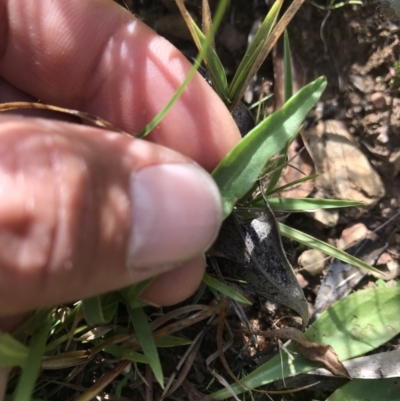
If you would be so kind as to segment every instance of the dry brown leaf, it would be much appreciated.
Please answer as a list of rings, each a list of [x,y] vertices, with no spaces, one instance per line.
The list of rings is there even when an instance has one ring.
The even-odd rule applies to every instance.
[[[108,129],[122,134],[127,136],[132,137],[132,136],[111,123],[97,116],[92,115],[88,113],[76,110],[70,109],[65,108],[52,105],[35,102],[9,102],[5,103],[0,103],[0,112],[3,112],[11,110],[24,109],[37,109],[54,111],[59,113],[66,114],[76,117],[91,123],[99,127]]]
[[[350,378],[349,374],[343,364],[339,361],[338,357],[333,348],[329,345],[323,345],[316,343],[309,342],[305,337],[303,333],[300,332],[304,338],[300,341],[296,341],[297,346],[302,353],[304,357],[310,360],[314,361],[319,362],[324,365],[325,368],[334,374],[338,376],[342,376]]]
[[[80,364],[88,362],[92,356],[87,350],[78,350],[76,351],[71,351],[49,357],[43,357],[42,362],[42,368],[48,370],[56,370],[76,366]]]
[[[343,364],[339,360],[337,355],[332,347],[328,345],[324,345],[308,341],[303,332],[294,328],[284,328],[284,329],[265,331],[248,332],[248,334],[263,336],[269,338],[278,338],[282,340],[290,340],[294,341],[304,357],[310,360],[321,363],[324,367],[335,375],[351,378]]]

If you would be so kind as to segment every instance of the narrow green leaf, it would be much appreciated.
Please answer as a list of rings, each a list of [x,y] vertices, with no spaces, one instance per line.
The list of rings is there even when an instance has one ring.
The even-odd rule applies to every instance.
[[[57,337],[52,341],[46,345],[45,352],[46,353],[51,353],[62,344],[70,340],[71,338],[71,334],[68,330],[66,333],[62,335]],[[87,331],[89,327],[88,325],[82,325],[84,326],[80,326],[75,329],[73,335],[76,336],[83,332]]]
[[[130,379],[133,375],[134,374],[134,370],[132,366],[131,367],[128,373],[127,372],[124,376],[117,384],[114,391],[114,396],[115,394],[116,399],[120,399],[122,394],[122,390],[128,383]]]
[[[281,235],[298,242],[311,248],[313,248],[342,261],[363,269],[367,270],[374,273],[382,274],[379,270],[371,266],[357,258],[329,244],[309,235],[281,223],[279,223],[279,228]]]
[[[173,347],[191,345],[192,341],[187,339],[175,336],[170,335],[155,340],[155,345],[156,343],[157,348],[168,348]]]
[[[114,316],[116,312],[118,304],[121,298],[120,294],[117,292],[113,292],[100,296],[96,296],[83,300],[82,303],[85,319],[88,323],[94,325],[105,324],[110,322]]]
[[[148,135],[162,120],[179,98],[184,91],[186,87],[195,74],[208,50],[212,39],[222,19],[223,15],[228,3],[228,0],[220,0],[215,15],[214,22],[212,25],[211,30],[205,41],[202,44],[195,62],[183,82],[175,92],[171,99],[167,104],[140,133],[135,136],[139,138],[142,138]],[[183,14],[188,13],[184,9]],[[189,24],[189,29],[192,24]]]
[[[301,183],[315,178],[318,177],[318,174],[314,174],[316,175],[312,175],[305,177],[303,177],[297,180],[291,182],[285,185],[283,185],[280,187],[275,188],[275,186],[274,185],[272,189],[268,189],[267,192],[267,197],[268,197],[278,192],[284,191],[286,189],[294,186]]]
[[[9,367],[18,366],[22,367],[25,366],[28,356],[29,349],[24,345],[9,334],[0,331],[0,367]]]
[[[104,348],[104,351],[118,358],[130,360],[131,361],[140,363],[149,364],[150,362],[149,358],[144,355],[122,347],[123,346],[115,345],[111,345]]]
[[[41,308],[37,310],[23,323],[13,332],[13,336],[18,338],[22,336],[31,335],[37,331],[37,330],[45,325],[51,317],[52,312],[54,311],[54,307],[44,307],[46,308]]]
[[[266,192],[266,194],[270,194],[275,192],[275,188],[278,183],[280,178],[282,174],[283,168],[286,166],[287,162],[287,157],[288,149],[291,143],[294,141],[298,134],[298,132],[296,132],[294,136],[288,140],[283,148],[280,152],[280,156],[277,161],[273,164],[274,173],[273,173],[268,185]],[[293,183],[289,183],[290,187]]]
[[[205,273],[203,277],[203,281],[206,285],[231,298],[236,300],[237,301],[245,304],[252,305],[252,303],[239,293],[232,288],[228,286],[220,281],[210,276],[206,273]]]
[[[285,28],[284,35],[284,102],[288,101],[293,94],[292,81],[292,69],[290,51],[288,34]],[[276,169],[271,178],[267,188],[267,193],[271,193],[277,185],[282,174],[283,169],[286,164],[287,155],[289,147],[291,142],[288,140],[284,147],[280,153],[282,157],[279,158],[276,164]]]
[[[229,87],[229,98],[231,99],[238,98],[240,93],[249,74],[252,74],[252,68],[264,45],[273,28],[276,23],[283,1],[281,0],[276,0],[265,18],[242,59],[233,79]]]
[[[287,101],[293,94],[293,87],[292,72],[291,55],[289,39],[287,29],[285,29],[284,34],[284,91],[285,101]]]
[[[130,308],[128,304],[127,306],[128,312],[135,331],[136,335],[141,346],[144,354],[149,360],[149,364],[153,372],[156,379],[159,383],[162,388],[164,388],[162,367],[160,361],[158,353],[151,329],[148,322],[146,315],[143,309],[139,308],[135,309]]]
[[[248,108],[250,110],[251,110],[262,105],[265,102],[270,99],[273,95],[273,93],[270,94],[265,96],[261,99],[258,101],[251,104]],[[256,121],[258,121],[257,118]]]
[[[359,291],[337,302],[321,314],[320,318],[312,324],[305,334],[308,340],[332,346],[341,361],[357,357],[373,350],[384,344],[392,338],[400,333],[400,288],[379,288]],[[291,354],[292,358],[285,352],[275,356],[245,377],[241,379],[243,383],[252,388],[256,388],[280,379],[294,376],[301,373],[305,373],[321,366],[317,363],[304,358],[294,345],[289,345],[288,350]],[[217,400],[221,400],[231,397],[230,392],[224,389],[210,395]],[[232,387],[237,395],[248,390],[234,383]]]
[[[216,91],[219,97],[223,100],[225,104],[229,104],[228,85],[226,76],[224,68],[218,56],[213,48],[209,46],[206,50],[204,57],[204,61],[207,67],[208,72],[210,76],[214,90]],[[202,49],[205,45],[207,38],[193,20],[192,21],[194,33],[197,35],[197,39]]]
[[[400,397],[400,378],[386,378],[388,379],[373,380],[357,379],[349,382],[338,389],[329,397],[325,401],[356,401],[360,400],[371,401],[398,401]]]
[[[125,288],[120,291],[121,294],[125,302],[129,304],[132,309],[145,306],[145,302],[140,300],[140,297],[144,290],[150,285],[154,278],[149,279],[145,280]]]
[[[313,211],[317,209],[322,209],[343,208],[350,207],[361,206],[364,204],[360,202],[344,200],[326,199],[312,198],[269,198],[268,202],[273,210],[279,210],[299,212]],[[265,206],[264,200],[260,199],[253,203],[252,204],[253,207],[259,207],[261,208]]]
[[[17,387],[13,395],[13,399],[16,401],[31,401],[32,396],[37,378],[40,372],[41,362],[51,325],[49,320],[44,327],[33,335],[30,343],[28,357]]]
[[[325,77],[321,77],[303,88],[286,103],[282,109],[267,118],[251,131],[235,146],[216,168],[212,174],[220,189],[223,200],[224,217],[226,218],[231,212],[236,201],[246,194],[258,177],[267,161],[284,147],[286,143],[295,133],[308,112],[318,100],[326,85]]]
[[[230,109],[234,110],[251,80],[262,64],[276,43],[278,39],[292,19],[295,14],[304,2],[306,0],[293,0],[283,15],[277,23],[266,39],[252,64],[249,72],[235,92],[235,96],[231,96],[231,104]],[[282,0],[276,0],[280,2]]]

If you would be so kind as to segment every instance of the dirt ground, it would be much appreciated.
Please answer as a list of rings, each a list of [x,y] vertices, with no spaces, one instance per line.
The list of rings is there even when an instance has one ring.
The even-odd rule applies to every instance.
[[[385,280],[394,285],[400,273],[400,92],[393,84],[395,65],[400,56],[400,23],[388,20],[380,15],[376,3],[368,2],[362,5],[347,5],[329,12],[324,1],[309,1],[304,4],[289,27],[295,89],[322,75],[327,76],[328,86],[318,106],[308,117],[299,139],[291,148],[292,157],[304,146],[300,156],[294,158],[291,163],[294,167],[286,169],[282,182],[294,180],[306,174],[319,174],[318,178],[279,196],[296,197],[312,196],[365,201],[368,207],[325,213],[306,213],[285,215],[285,223],[315,236],[320,239],[345,249],[386,272]],[[229,10],[216,38],[216,49],[227,71],[228,79],[232,77],[246,49],[251,34],[268,11],[268,6],[264,0],[232,0]],[[172,42],[189,57],[197,53],[172,0],[155,0],[130,3],[126,5],[148,24]],[[321,312],[327,305],[317,300],[324,288],[324,281],[329,274],[330,260],[285,240],[285,249],[310,304],[310,313]],[[245,97],[249,104],[263,96],[273,94],[268,104],[268,110],[272,111],[282,105],[282,79],[283,63],[282,52],[278,46],[261,68]],[[235,352],[229,350],[233,370],[237,372],[244,366],[253,366],[271,356],[278,346],[274,343],[261,343],[250,351],[238,350],[243,345],[238,341]],[[265,307],[248,312],[253,316],[257,316],[263,327],[269,328],[282,316],[288,314],[288,310],[269,304]],[[209,379],[208,372],[201,368],[201,358],[216,350],[210,344],[210,350],[202,349],[188,379],[202,391]],[[373,287],[379,284],[375,276],[360,274],[356,279],[348,280],[347,293],[355,289]],[[200,18],[200,1],[189,0],[185,3],[194,17]],[[169,349],[164,356],[171,361],[171,370],[178,357]],[[318,396],[302,394],[289,399],[306,400]],[[171,399],[185,399],[185,391],[176,393]],[[325,397],[335,389],[321,387]],[[215,332],[207,341],[215,344]],[[346,295],[342,292],[329,302]],[[271,396],[279,401],[281,396]]]

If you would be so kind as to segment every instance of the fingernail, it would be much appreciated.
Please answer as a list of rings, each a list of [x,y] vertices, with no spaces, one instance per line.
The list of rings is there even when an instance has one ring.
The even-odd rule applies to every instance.
[[[222,219],[222,207],[220,194],[218,188],[213,180],[204,170],[193,164],[162,164],[144,168],[132,175],[130,184],[132,211],[132,226],[128,246],[128,266],[132,268],[172,264],[188,260],[206,251],[214,241],[218,233]]]

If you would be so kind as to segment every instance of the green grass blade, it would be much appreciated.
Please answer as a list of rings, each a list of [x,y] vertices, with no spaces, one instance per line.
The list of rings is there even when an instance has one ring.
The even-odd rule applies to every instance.
[[[104,348],[104,351],[118,358],[130,360],[131,361],[140,363],[149,364],[150,362],[149,358],[142,354],[122,347],[122,346],[115,345],[111,345]]]
[[[381,274],[379,270],[371,266],[357,258],[329,244],[309,235],[281,223],[279,223],[279,228],[281,235],[298,242],[311,248],[313,248],[344,262],[368,271]]]
[[[82,303],[85,319],[88,323],[94,325],[105,324],[110,322],[114,316],[117,310],[118,303],[121,298],[117,292],[114,292],[100,296],[96,296],[83,300]]]
[[[210,47],[210,43],[221,21],[229,0],[220,0],[215,15],[214,22],[210,31],[210,33],[202,44],[201,49],[193,65],[188,74],[182,83],[176,91],[169,102],[167,104],[157,115],[136,137],[141,138],[146,136],[158,125],[173,106],[179,98],[185,89],[188,84],[195,74],[197,70],[208,51]]]
[[[286,143],[295,133],[308,112],[318,100],[326,85],[325,77],[321,77],[303,88],[286,103],[281,110],[271,115],[258,125],[232,149],[216,168],[212,174],[222,194],[224,215],[225,219],[229,215],[238,199],[245,195],[255,182],[267,161],[284,147]]]
[[[288,149],[290,145],[297,135],[299,133],[296,133],[295,136],[286,142],[284,147],[280,153],[281,156],[276,163],[274,167],[274,173],[273,173],[267,188],[266,193],[268,194],[273,193],[276,186],[277,185],[282,174],[283,169],[286,165],[287,161],[286,163]],[[290,183],[290,186],[292,186],[292,183]]]
[[[290,52],[289,41],[287,31],[285,28],[284,35],[284,97],[285,103],[293,95],[292,80],[292,69]],[[271,193],[278,183],[280,178],[282,174],[283,169],[286,164],[286,160],[289,146],[291,142],[288,141],[285,146],[281,153],[282,156],[277,162],[276,170],[273,174],[268,185],[267,189],[267,193]]]
[[[137,138],[143,138],[149,134],[164,118],[179,98],[182,94],[188,84],[195,74],[198,69],[204,54],[201,54],[201,57],[196,58],[196,60],[185,79],[176,91],[169,102],[166,105],[141,132],[136,135]]]
[[[0,331],[0,367],[7,367],[18,366],[22,367],[25,366],[28,357],[29,349],[24,345],[9,334]]]
[[[273,189],[267,189],[267,197],[272,195],[278,192],[284,191],[286,189],[315,178],[318,177],[318,174],[314,174],[316,175],[312,175],[301,178],[293,181],[287,184],[277,188],[273,187]]]
[[[257,49],[257,56],[252,63],[251,68],[247,75],[242,77],[244,78],[241,83],[235,90],[234,97],[230,91],[231,103],[230,110],[234,110],[244,93],[248,85],[255,74],[263,63],[287,25],[289,24],[295,14],[304,2],[306,0],[293,0],[285,12],[268,36],[263,44],[261,49]]]
[[[287,29],[285,29],[284,34],[284,91],[285,101],[287,101],[293,94],[293,86],[292,69],[291,56],[289,38],[288,34]]]
[[[90,324],[102,324],[106,323],[103,312],[101,302],[101,296],[95,296],[90,298],[89,298],[82,301],[84,314],[85,316],[85,320]]]
[[[205,273],[203,277],[203,281],[206,285],[215,290],[237,301],[245,304],[252,305],[252,303],[239,293],[227,285]]]
[[[257,107],[258,107],[268,100],[273,96],[272,92],[271,94],[264,96],[263,98],[256,102],[251,104],[252,105],[247,108],[250,110],[251,110]]]
[[[318,209],[324,209],[341,208],[361,206],[364,204],[360,202],[344,200],[325,199],[311,198],[269,198],[268,202],[272,209],[275,210],[292,211],[297,212],[314,211]],[[252,202],[252,206],[257,207],[264,207],[264,200],[260,199],[253,203]]]
[[[189,345],[193,342],[192,341],[187,339],[175,336],[170,335],[155,340],[155,345],[156,343],[157,348],[167,348],[181,346],[185,346]]]
[[[154,278],[151,278],[130,286],[121,290],[120,292],[124,300],[130,307],[134,309],[139,307],[143,307],[145,303],[144,301],[141,301],[140,297],[144,290],[150,285]]]
[[[372,351],[385,343],[400,333],[400,288],[378,288],[358,291],[337,302],[321,314],[320,318],[312,324],[305,334],[308,340],[332,346],[341,361],[348,360]],[[320,365],[304,358],[293,344],[287,347],[294,359],[290,358],[286,352],[277,355],[242,379],[243,383],[250,387],[255,388],[288,377],[313,370]],[[221,400],[231,397],[230,392],[224,389],[210,395],[217,400]],[[248,390],[234,383],[232,387],[237,395]]]
[[[204,57],[204,61],[207,67],[208,72],[210,76],[212,83],[214,89],[225,104],[229,104],[228,85],[226,76],[224,68],[218,56],[213,48],[209,46],[206,49]],[[200,49],[204,47],[207,39],[203,33],[192,19],[193,26],[193,30],[197,38],[200,45]]]
[[[44,307],[46,308],[41,308],[37,310],[23,323],[12,333],[14,337],[18,338],[22,336],[31,335],[36,332],[39,328],[43,327],[50,317],[55,307]]]
[[[352,401],[357,400],[380,401],[398,401],[400,397],[400,379],[395,377],[396,378],[390,378],[375,380],[356,379],[349,382],[338,389],[330,396],[325,401]]]
[[[133,375],[134,374],[134,370],[132,366],[129,371],[124,376],[117,384],[115,388],[114,393],[116,399],[120,399],[122,395],[122,390],[127,386],[130,379]]]
[[[241,62],[229,87],[229,98],[233,100],[238,98],[246,81],[252,70],[253,66],[261,51],[277,20],[279,12],[283,3],[283,0],[276,0],[261,25],[253,40],[247,50]]]
[[[160,361],[158,353],[151,329],[148,322],[146,315],[143,309],[132,309],[127,305],[128,312],[135,331],[136,335],[141,346],[144,354],[149,360],[149,364],[157,381],[158,381],[161,387],[164,388],[162,367]]]
[[[37,378],[40,372],[41,365],[41,361],[50,329],[51,324],[50,319],[45,326],[33,335],[30,343],[28,357],[17,387],[13,395],[13,399],[16,401],[31,401],[32,396]]]

